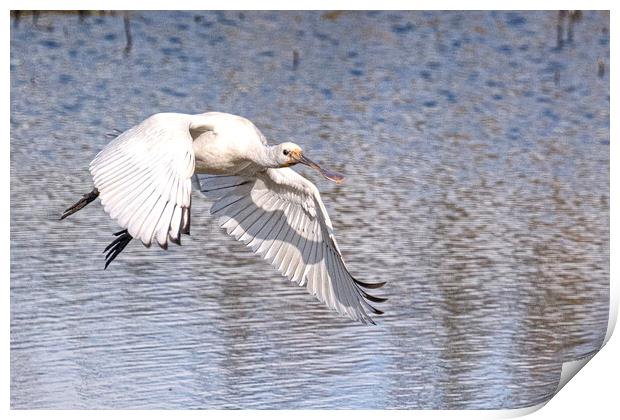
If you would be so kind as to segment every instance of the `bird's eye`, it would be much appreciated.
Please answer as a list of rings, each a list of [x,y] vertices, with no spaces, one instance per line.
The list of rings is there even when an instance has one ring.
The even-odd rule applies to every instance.
[[[288,155],[289,154],[289,150],[285,149],[284,148],[283,153],[284,155]]]

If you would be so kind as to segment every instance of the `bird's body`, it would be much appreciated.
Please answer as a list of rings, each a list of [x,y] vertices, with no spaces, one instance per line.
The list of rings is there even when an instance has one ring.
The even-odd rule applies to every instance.
[[[214,131],[209,130],[198,134],[193,143],[193,148],[196,158],[196,174],[211,174],[228,175],[245,173],[250,176],[262,169],[256,162],[256,156],[265,150],[266,141],[263,135],[249,120],[234,115],[216,112],[204,114],[206,124],[213,123]],[[222,132],[226,132],[226,137],[218,134]]]
[[[170,113],[156,114],[121,134],[105,147],[90,164],[95,189],[63,214],[62,219],[99,197],[106,212],[124,228],[108,247],[106,267],[134,237],[147,246],[156,243],[165,250],[170,242],[180,244],[181,234],[189,234],[192,186],[215,200],[210,212],[220,216],[220,225],[231,235],[270,262],[282,274],[300,285],[306,285],[309,291],[331,308],[356,320],[373,322],[366,312],[382,313],[369,304],[368,300],[378,302],[385,300],[371,296],[364,289],[380,287],[384,283],[364,283],[353,278],[346,267],[334,236],[331,222],[315,185],[288,167],[300,162],[319,170],[324,177],[340,183],[342,176],[319,167],[303,155],[300,147],[291,142],[270,146],[260,131],[247,119],[229,114],[213,112],[195,115]]]

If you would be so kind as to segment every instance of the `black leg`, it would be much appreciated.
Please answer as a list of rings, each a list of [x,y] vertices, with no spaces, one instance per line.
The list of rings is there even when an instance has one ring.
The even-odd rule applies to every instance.
[[[72,214],[78,211],[97,198],[99,194],[98,188],[94,188],[90,193],[84,194],[82,199],[81,199],[76,203],[65,211],[59,219],[62,220]]]
[[[106,262],[103,270],[107,269],[108,265],[122,252],[127,245],[133,238],[128,232],[127,229],[114,233],[115,239],[105,248],[104,253],[108,252],[106,256]]]

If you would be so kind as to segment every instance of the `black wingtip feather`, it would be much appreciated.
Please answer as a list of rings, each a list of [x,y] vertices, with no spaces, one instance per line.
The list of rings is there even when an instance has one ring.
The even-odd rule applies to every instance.
[[[371,295],[361,288],[363,287],[369,289],[376,289],[381,287],[386,284],[386,282],[374,283],[366,283],[353,278],[357,289],[363,298],[369,301],[377,303],[381,303],[387,301],[387,298],[379,297]],[[366,306],[375,314],[379,315],[383,315],[385,313],[371,305],[367,302],[365,302]],[[372,324],[376,324],[373,321]]]
[[[375,314],[380,315],[382,315],[384,312],[367,303],[366,302],[367,307]]]
[[[353,278],[354,282],[361,286],[368,289],[376,289],[381,287],[385,285],[386,283],[387,282],[371,283],[367,283]]]
[[[373,312],[378,315],[383,315],[384,313],[384,312],[380,310],[373,307],[371,308],[373,308]]]
[[[371,301],[376,303],[380,303],[384,302],[388,300],[387,298],[379,297],[371,295],[362,290],[360,290],[365,298]]]

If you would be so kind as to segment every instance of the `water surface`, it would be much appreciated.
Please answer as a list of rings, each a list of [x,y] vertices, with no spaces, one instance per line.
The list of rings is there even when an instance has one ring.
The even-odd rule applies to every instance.
[[[131,48],[127,51],[123,15],[40,14],[11,20],[11,408],[514,408],[541,402],[556,389],[562,361],[593,352],[601,345],[607,326],[609,279],[609,13],[587,11],[574,23],[571,43],[564,25],[561,45],[557,42],[557,12],[334,12],[138,12],[130,14]],[[195,195],[192,210],[192,235],[166,252],[132,243],[105,272],[102,252],[118,228],[96,203],[61,223],[57,219],[64,209],[92,188],[87,164],[110,139],[107,133],[128,128],[156,111],[199,113],[215,109],[251,118],[271,142],[296,141],[315,159],[347,175],[347,182],[338,186],[300,168],[320,189],[351,272],[363,281],[388,281],[381,294],[389,298],[375,327],[359,325],[333,313],[219,230],[208,212],[210,201]]]

